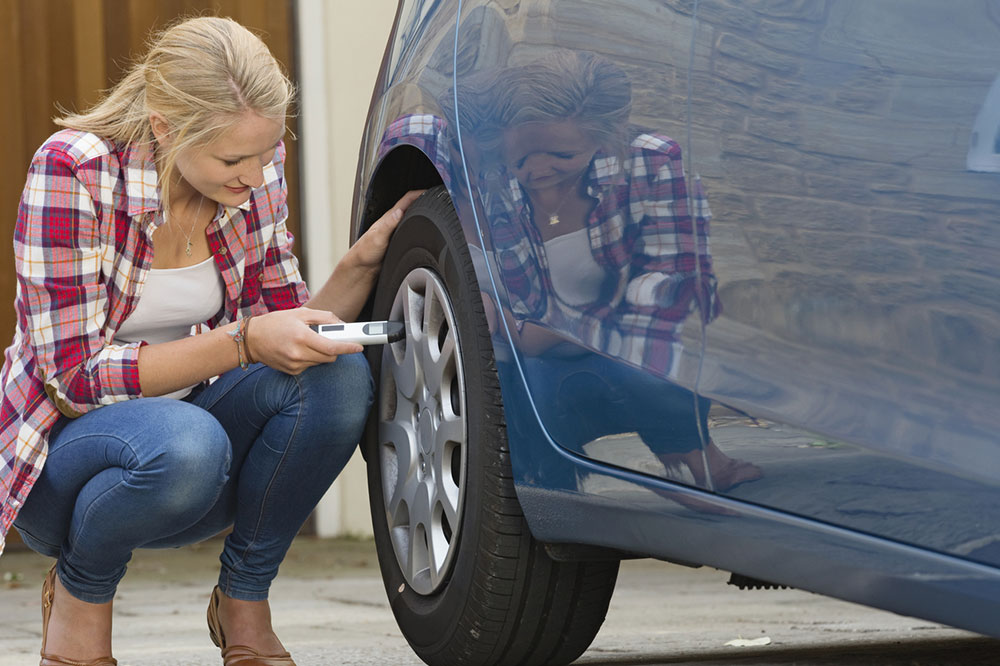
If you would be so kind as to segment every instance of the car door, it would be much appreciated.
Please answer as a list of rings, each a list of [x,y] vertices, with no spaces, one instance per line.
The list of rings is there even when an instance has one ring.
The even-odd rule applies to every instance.
[[[1000,408],[1000,34],[995,3],[861,0],[735,3],[707,0],[686,5],[698,13],[692,79],[693,164],[703,177],[713,212],[712,252],[722,314],[708,325],[698,393],[711,401],[709,436],[726,454],[751,460],[763,471],[759,480],[716,489],[734,498],[985,563],[1000,565]]]
[[[694,397],[703,320],[710,319],[714,280],[707,242],[711,214],[696,182],[685,173],[682,147],[691,16],[663,2],[534,0],[530,2],[477,3],[462,14],[457,32],[455,108],[448,115],[459,125],[464,163],[495,290],[483,295],[495,327],[502,329],[513,353],[508,360],[527,386],[530,404],[518,408],[535,412],[551,441],[574,454],[642,473],[694,485],[707,485],[701,448],[707,406]]]

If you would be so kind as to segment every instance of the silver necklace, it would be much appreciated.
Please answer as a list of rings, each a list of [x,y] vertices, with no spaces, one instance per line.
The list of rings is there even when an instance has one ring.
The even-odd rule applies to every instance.
[[[573,184],[562,197],[555,210],[548,214],[548,222],[550,226],[558,225],[560,222],[559,213],[564,206],[568,201],[570,197],[578,186],[580,177],[578,177]],[[546,213],[542,210],[543,215]]]
[[[194,231],[197,226],[199,221],[201,208],[204,201],[203,195],[199,200],[199,204],[196,211],[194,222],[189,232],[185,236],[186,244],[185,249],[185,253],[188,257],[192,256],[192,239]]]

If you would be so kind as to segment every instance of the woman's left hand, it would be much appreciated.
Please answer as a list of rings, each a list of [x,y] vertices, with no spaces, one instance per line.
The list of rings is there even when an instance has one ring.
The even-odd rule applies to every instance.
[[[424,190],[415,190],[407,193],[385,214],[374,223],[357,241],[344,256],[322,288],[313,294],[306,306],[312,309],[334,312],[342,321],[354,321],[363,308],[376,281],[391,237],[401,220],[406,209],[423,194]]]
[[[408,192],[386,213],[381,217],[358,239],[349,252],[356,266],[363,268],[376,268],[380,267],[391,237],[408,207],[426,191],[424,190],[413,190]]]

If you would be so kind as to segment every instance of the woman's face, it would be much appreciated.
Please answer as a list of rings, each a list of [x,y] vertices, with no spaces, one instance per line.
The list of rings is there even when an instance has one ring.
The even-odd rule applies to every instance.
[[[195,191],[212,200],[227,206],[237,206],[249,200],[252,189],[263,185],[263,168],[272,161],[277,146],[285,132],[283,119],[266,118],[252,112],[247,112],[235,123],[207,144],[182,150],[177,156],[176,166],[184,182]]]
[[[586,135],[572,119],[554,122],[531,122],[506,130],[503,136],[504,159],[522,185],[530,190],[542,190],[575,181],[588,167],[598,148],[598,143]]]

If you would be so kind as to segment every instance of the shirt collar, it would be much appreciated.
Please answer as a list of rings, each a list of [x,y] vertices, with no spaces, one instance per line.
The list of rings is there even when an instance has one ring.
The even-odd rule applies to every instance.
[[[160,207],[158,176],[153,158],[152,152],[148,147],[131,145],[125,148],[122,155],[122,164],[125,174],[128,214],[133,217],[148,212],[157,212]]]
[[[158,179],[158,174],[152,152],[148,147],[138,146],[128,146],[123,153],[122,162],[125,173],[126,192],[128,200],[127,207],[128,214],[133,217],[145,213],[158,212],[160,208],[160,193]],[[228,215],[222,216],[226,219],[235,215],[237,210],[249,211],[251,207],[251,198],[237,206],[223,206]]]
[[[602,187],[625,184],[626,180],[621,160],[618,156],[599,151],[592,160],[587,176],[588,180],[588,189],[592,191]]]

